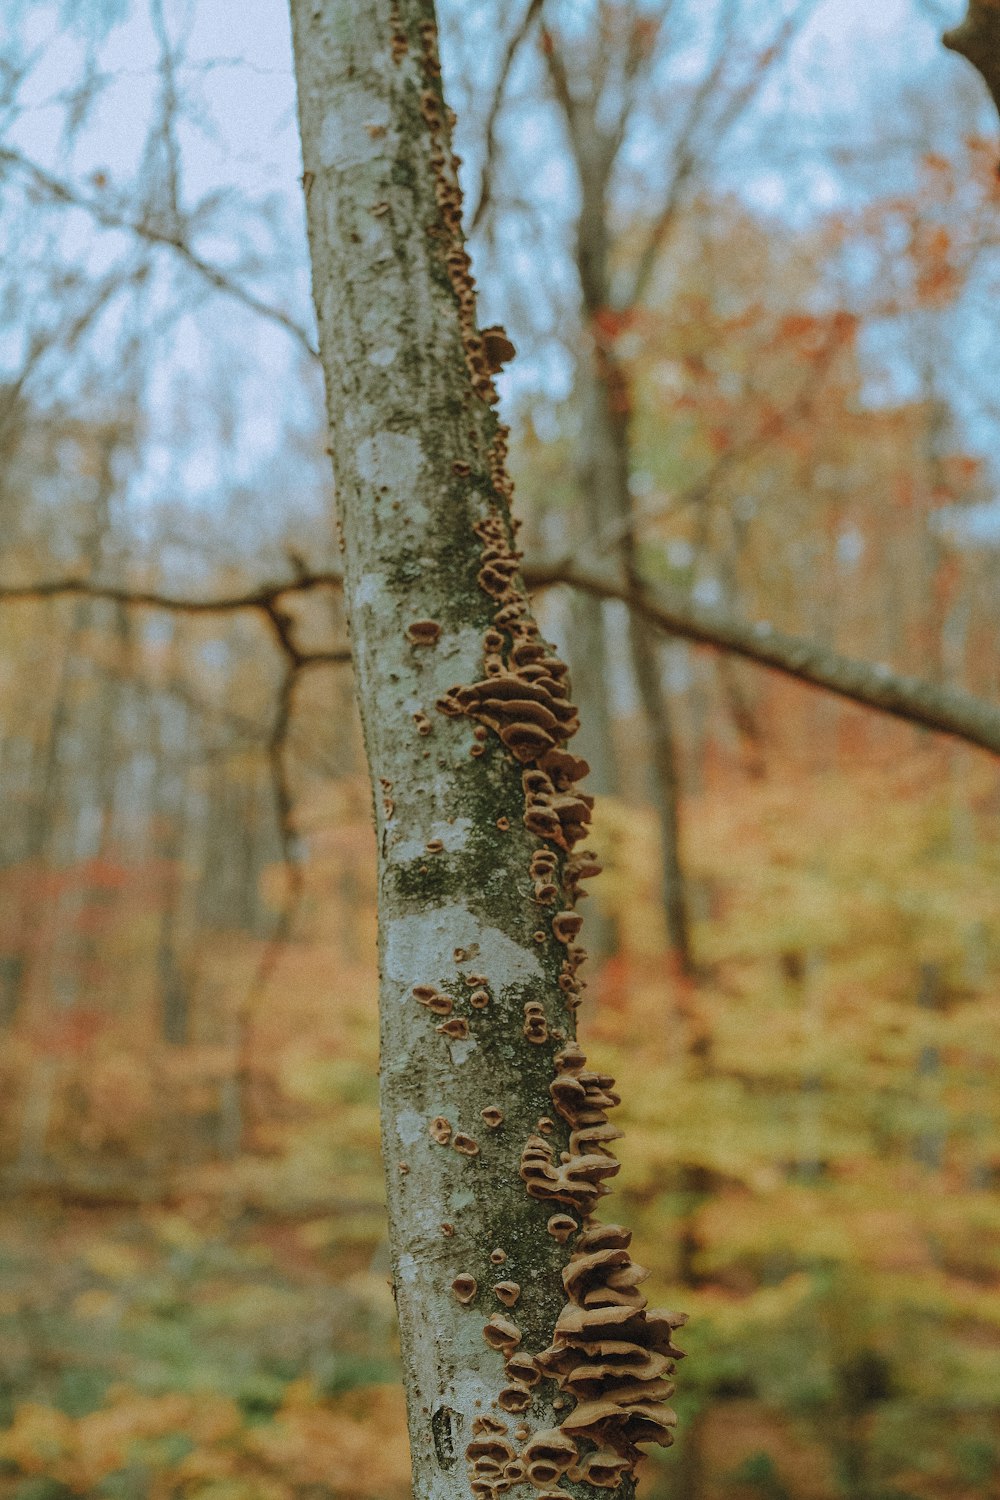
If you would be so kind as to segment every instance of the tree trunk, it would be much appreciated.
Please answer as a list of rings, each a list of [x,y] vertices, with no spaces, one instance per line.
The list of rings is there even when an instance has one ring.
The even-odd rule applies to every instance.
[[[605,1495],[616,1471],[621,1500],[631,1495],[635,1441],[669,1440],[669,1333],[677,1318],[646,1312],[627,1261],[626,1232],[587,1224],[575,1247],[559,1237],[587,1220],[616,1164],[608,1151],[608,1080],[586,1072],[571,1039],[580,980],[571,898],[587,862],[570,851],[585,831],[590,808],[573,786],[583,767],[562,747],[575,726],[562,667],[539,638],[516,574],[503,430],[492,411],[491,362],[505,350],[502,337],[478,333],[439,67],[433,5],[426,0],[291,0],[313,277],[344,546],[345,589],[358,693],[375,796],[379,870],[382,1132],[416,1500],[498,1495],[528,1475],[551,1490],[568,1470],[580,1495]],[[574,1379],[598,1323],[638,1346],[627,1377],[606,1366],[588,1389]],[[571,1255],[575,1274],[565,1291],[561,1273]]]

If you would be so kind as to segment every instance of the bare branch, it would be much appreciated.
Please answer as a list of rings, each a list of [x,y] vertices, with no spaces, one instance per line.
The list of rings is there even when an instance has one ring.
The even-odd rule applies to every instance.
[[[169,249],[215,289],[284,329],[314,358],[319,357],[306,329],[289,314],[262,299],[227,273],[201,258],[178,232],[171,232],[143,220],[134,220],[101,201],[99,197],[83,193],[8,147],[0,147],[0,166],[16,169],[30,179],[34,186],[54,201],[85,210],[102,227],[131,234],[152,245]]]
[[[492,178],[496,148],[496,129],[509,76],[518,52],[540,16],[545,0],[530,0],[520,23],[511,35],[499,71],[485,127],[484,140],[484,157],[478,201],[469,223],[469,234],[474,233],[479,226],[491,201],[492,191]]]
[[[675,152],[674,167],[659,210],[649,227],[630,287],[621,301],[622,307],[632,307],[642,299],[663,247],[672,230],[683,192],[689,180],[703,163],[697,140],[700,127],[718,92],[729,55],[730,38],[722,26],[713,63],[693,96]],[[713,140],[707,150],[715,148],[759,92],[776,63],[786,54],[788,46],[801,25],[804,14],[816,1],[810,0],[784,20],[769,45],[758,57],[752,70],[741,86],[735,89],[714,118]],[[733,19],[726,11],[725,19]]]
[[[1000,708],[961,690],[939,686],[914,677],[896,673],[886,665],[849,658],[814,641],[774,630],[768,622],[748,623],[719,610],[694,604],[689,598],[649,585],[631,590],[609,574],[568,561],[525,568],[525,578],[535,588],[563,583],[605,600],[618,600],[669,634],[730,653],[881,712],[957,738],[1000,756]]]
[[[72,576],[37,581],[29,584],[0,584],[0,602],[27,602],[66,597],[85,597],[116,602],[135,607],[161,609],[169,612],[195,614],[225,614],[251,609],[263,610],[268,616],[283,596],[326,588],[339,589],[342,585],[341,573],[332,571],[299,572],[294,580],[269,582],[244,592],[203,598],[174,595],[165,592],[97,582],[91,579]],[[303,653],[293,646],[293,654],[300,660],[319,663],[349,660],[349,654],[329,653]]]
[[[697,605],[685,596],[648,584],[631,589],[611,574],[567,558],[541,559],[526,563],[523,574],[530,588],[542,588],[564,584],[605,600],[618,600],[666,633],[743,658],[872,709],[951,736],[1000,756],[1000,708],[965,692],[894,672],[889,666],[850,658],[807,638],[776,631],[766,622],[750,623],[713,608]],[[347,663],[351,657],[347,647],[327,652],[301,652],[291,636],[291,620],[275,601],[317,588],[340,588],[340,574],[324,572],[263,585],[243,594],[214,598],[187,598],[71,579],[0,588],[0,602],[35,600],[78,595],[185,613],[220,614],[255,608],[267,614],[283,652],[298,671],[311,666]]]

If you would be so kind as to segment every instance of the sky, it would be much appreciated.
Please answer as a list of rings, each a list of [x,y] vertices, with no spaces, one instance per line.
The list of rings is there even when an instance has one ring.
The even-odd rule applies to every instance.
[[[185,209],[203,205],[198,253],[221,266],[256,264],[239,275],[262,296],[312,328],[301,199],[287,12],[280,0],[162,0],[168,33],[183,40],[188,66],[180,74],[189,114],[178,131]],[[144,378],[149,437],[144,465],[130,485],[136,513],[166,501],[212,506],[220,493],[259,490],[279,481],[287,488],[316,491],[314,431],[322,421],[319,380],[293,339],[275,326],[216,296],[168,322]],[[964,11],[962,0],[934,5],[915,0],[821,0],[730,157],[721,155],[716,180],[743,193],[752,206],[796,224],[900,178],[907,168],[895,156],[853,164],[850,174],[825,161],[821,147],[862,144],[903,80],[933,80],[937,90],[948,69],[962,73],[967,64],[942,52],[937,36]],[[46,0],[7,0],[7,37],[18,35],[35,60],[22,93],[25,111],[1,137],[50,170],[92,194],[95,172],[108,180],[110,200],[129,198],[151,163],[142,153],[156,87],[157,45],[145,0],[119,0],[128,19],[100,36],[97,0],[76,0],[77,25],[68,27]],[[442,4],[446,82],[460,112],[459,141],[469,191],[475,193],[479,118],[471,119],[462,102],[487,98],[498,59],[490,13],[462,0]],[[557,219],[567,216],[553,123],[543,109],[507,121],[507,140],[552,164],[533,186]],[[53,242],[67,262],[98,273],[127,251],[127,236],[98,233],[86,214],[59,211]],[[537,340],[502,388],[507,398],[564,394],[568,367],[556,341]],[[87,48],[94,48],[105,84],[71,149],[65,146],[66,94],[78,79]],[[531,298],[490,273],[485,261],[482,320],[501,319],[516,332],[519,313],[535,316]],[[164,253],[162,285],[144,293],[147,312],[181,303],[200,287]],[[512,243],[509,261],[529,284],[538,247],[530,237]],[[15,319],[0,338],[0,369],[14,370],[22,351]],[[208,410],[227,391],[229,416],[208,422]],[[110,347],[121,330],[110,320],[103,335]],[[970,349],[981,343],[981,322],[967,334]],[[567,284],[556,281],[556,314]]]

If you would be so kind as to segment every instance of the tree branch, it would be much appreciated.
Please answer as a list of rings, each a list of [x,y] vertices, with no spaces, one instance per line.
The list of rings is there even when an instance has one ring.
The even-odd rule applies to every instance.
[[[1000,0],[969,0],[967,12],[961,23],[942,35],[942,45],[966,58],[981,74],[999,113],[1000,109]]]
[[[567,561],[526,568],[525,577],[535,589],[561,583],[590,593],[600,599],[621,601],[663,631],[696,643],[723,650],[870,708],[959,739],[1000,756],[1000,708],[963,691],[935,685],[918,678],[897,673],[881,663],[870,663],[848,657],[809,639],[776,631],[769,623],[740,621],[717,609],[696,605],[686,597],[649,585],[635,591],[603,572]]]
[[[496,128],[508,79],[518,52],[539,16],[546,0],[529,0],[523,17],[511,36],[500,67],[484,131],[484,157],[478,201],[470,220],[469,233],[474,233],[480,224],[492,199],[492,177],[496,147]]]
[[[35,187],[56,202],[83,209],[102,227],[131,234],[152,245],[169,249],[215,289],[276,324],[293,336],[312,357],[318,358],[318,353],[305,329],[289,314],[265,301],[226,273],[199,256],[178,232],[169,232],[141,219],[134,220],[116,210],[96,197],[84,194],[8,147],[0,147],[0,166],[14,168],[29,178]]]
[[[1000,708],[962,690],[939,686],[895,671],[885,665],[850,658],[807,638],[776,631],[768,622],[753,623],[732,617],[724,611],[695,604],[688,597],[654,585],[631,590],[609,573],[567,558],[539,559],[526,563],[523,576],[531,589],[563,584],[605,600],[618,600],[664,632],[741,657],[875,710],[954,737],[1000,757]],[[30,585],[0,586],[0,603],[85,595],[130,605],[187,613],[222,614],[253,608],[265,612],[286,659],[300,668],[349,662],[347,647],[321,652],[302,652],[292,638],[290,617],[279,607],[281,598],[322,587],[339,588],[342,580],[339,573],[326,571],[263,585],[243,593],[213,598],[189,598],[152,591],[140,591],[73,578],[44,580]]]

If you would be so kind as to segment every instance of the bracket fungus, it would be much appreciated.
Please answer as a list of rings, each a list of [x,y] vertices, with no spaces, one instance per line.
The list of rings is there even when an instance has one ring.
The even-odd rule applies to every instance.
[[[466,1040],[470,1034],[468,1021],[463,1017],[452,1016],[446,1021],[435,1027],[436,1031],[444,1035],[450,1040]]]
[[[503,365],[514,358],[516,351],[504,328],[500,325],[492,325],[482,330],[482,337],[485,357],[491,373],[498,374]]]
[[[508,1430],[507,1424],[501,1420],[486,1414],[475,1417],[472,1426],[472,1430],[474,1437],[487,1433],[496,1433],[505,1434]]]
[[[441,625],[433,620],[423,619],[411,622],[406,631],[406,637],[411,645],[427,647],[435,645],[441,636]]]
[[[463,1305],[469,1305],[477,1295],[478,1285],[475,1278],[470,1275],[463,1273],[456,1277],[451,1284],[451,1289],[456,1299]]]
[[[566,1214],[555,1214],[548,1219],[547,1226],[547,1232],[551,1235],[560,1243],[564,1243],[579,1227],[578,1223],[570,1216]]]
[[[498,1404],[501,1408],[511,1414],[520,1414],[527,1410],[531,1404],[531,1394],[529,1390],[520,1384],[513,1384],[503,1388],[497,1397]]]
[[[511,1354],[521,1342],[521,1332],[513,1322],[502,1314],[493,1314],[483,1327],[483,1337],[490,1346],[505,1354]]]
[[[620,1483],[624,1474],[632,1467],[632,1461],[608,1449],[598,1449],[587,1454],[569,1473],[569,1478],[574,1481],[589,1484],[596,1488],[616,1489]]]
[[[505,1371],[509,1379],[527,1387],[533,1387],[539,1383],[542,1377],[542,1372],[531,1355],[521,1350],[508,1356],[505,1366]]]
[[[548,1039],[548,1027],[543,1008],[539,1002],[528,1001],[524,1006],[524,1021],[522,1030],[523,1034],[528,1041],[535,1044],[544,1044]]]
[[[558,1481],[578,1460],[577,1444],[559,1428],[538,1430],[523,1450],[522,1457],[526,1467],[527,1476],[532,1484],[540,1488]]]
[[[413,987],[412,994],[417,1001],[435,1014],[445,1016],[450,1015],[453,1008],[453,1002],[451,997],[437,991],[432,985],[418,985]]]
[[[579,933],[582,926],[582,916],[574,911],[560,911],[552,918],[552,932],[557,941],[567,945],[573,941]]]

